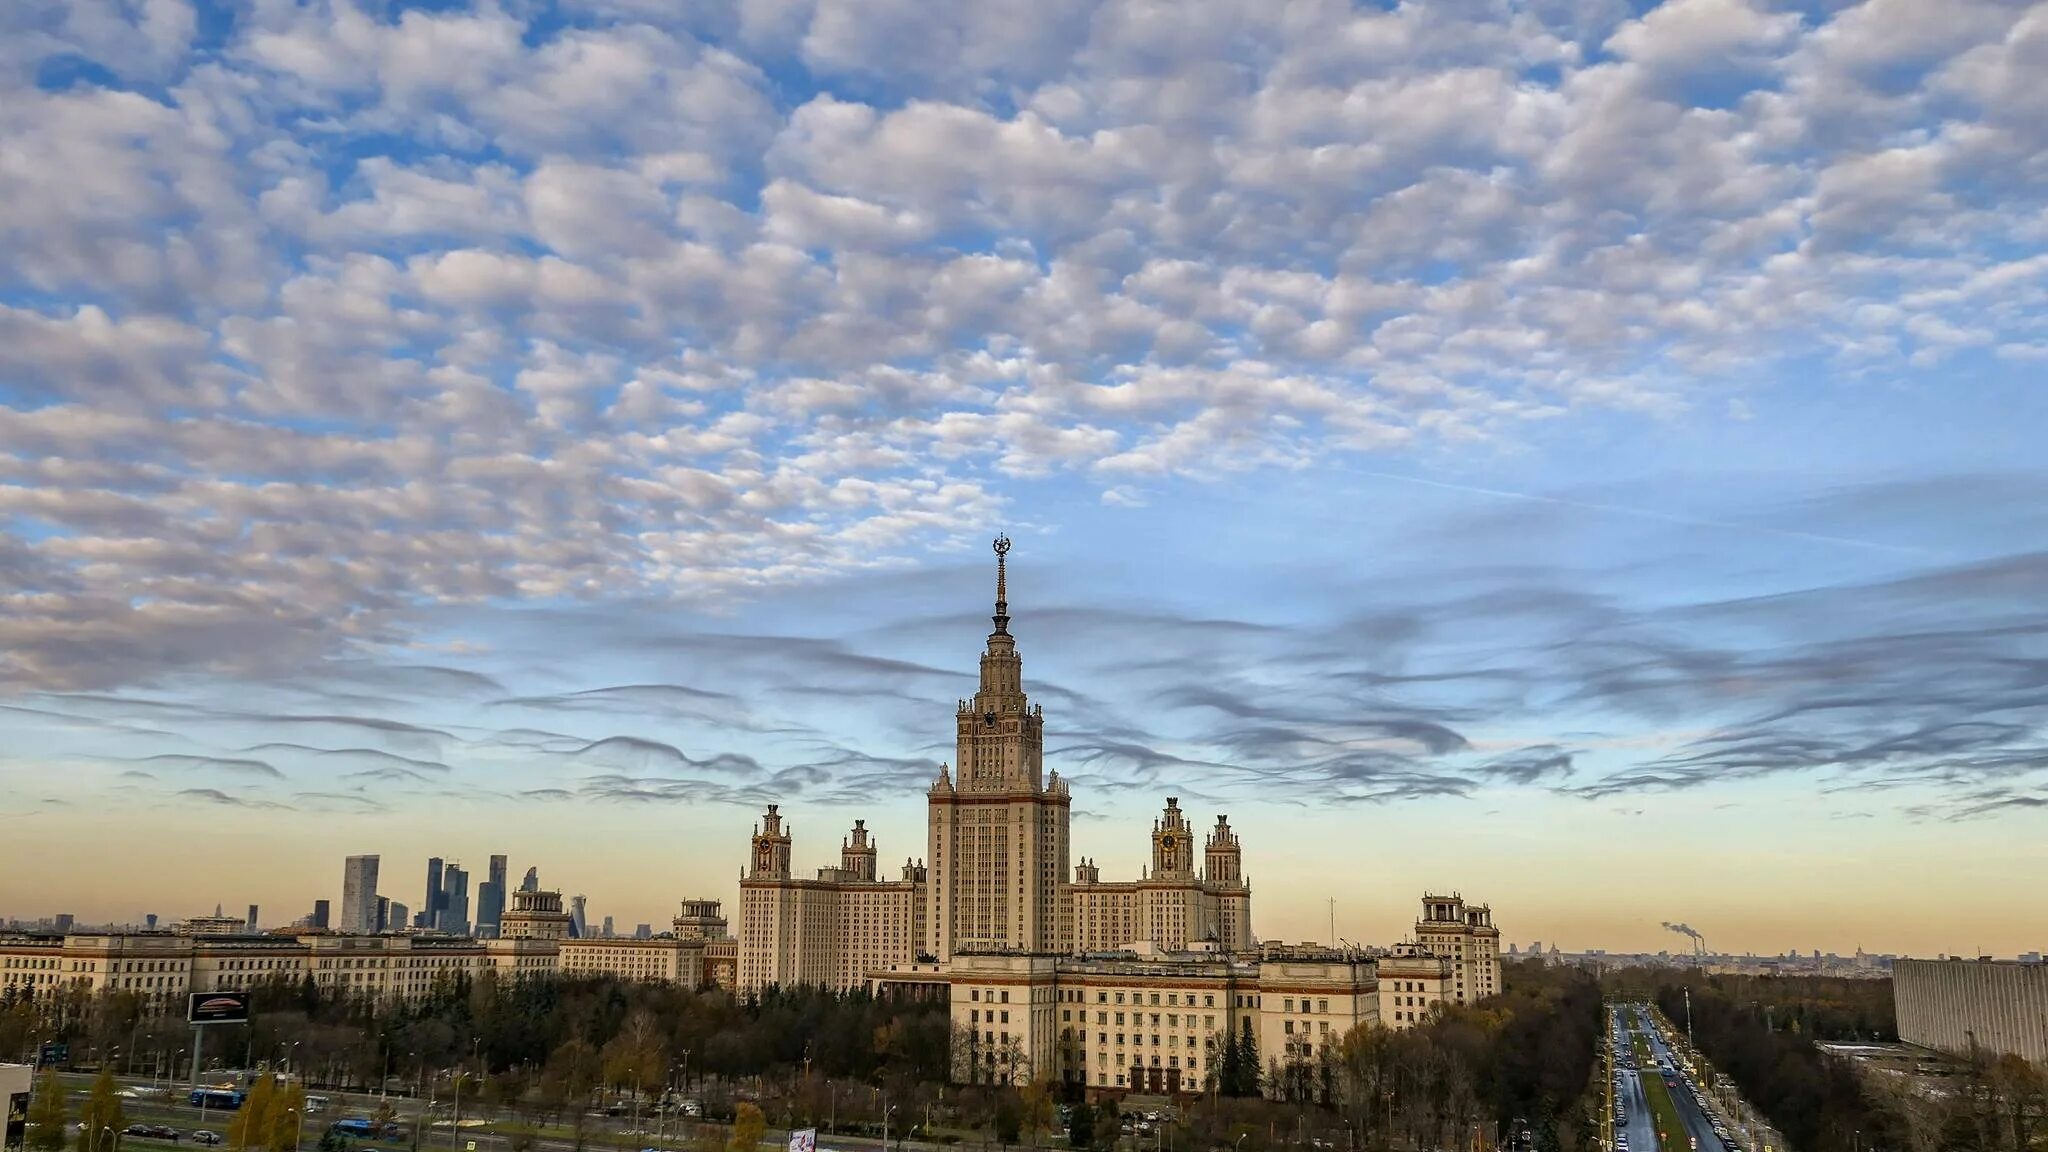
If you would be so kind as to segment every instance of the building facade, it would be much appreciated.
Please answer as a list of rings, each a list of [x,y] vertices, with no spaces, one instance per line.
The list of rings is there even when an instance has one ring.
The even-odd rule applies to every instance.
[[[1138,881],[1104,882],[1094,861],[1085,858],[1075,865],[1073,883],[1063,886],[1059,952],[1086,954],[1118,950],[1141,944],[1175,952],[1206,944],[1226,953],[1242,952],[1255,946],[1250,927],[1250,888],[1242,873],[1240,844],[1222,814],[1203,845],[1202,869],[1195,868],[1195,838],[1175,797],[1168,797],[1165,809],[1152,829],[1151,862]]]
[[[1906,1042],[1963,1056],[1976,1052],[2017,1055],[2040,1067],[2048,1067],[2048,964],[2018,961],[1897,959],[1893,964],[1894,997],[1899,1037]]]
[[[338,928],[342,932],[372,933],[378,930],[378,886],[379,859],[378,855],[356,855],[345,858],[343,889]]]
[[[1026,695],[1007,603],[1007,540],[998,538],[994,625],[980,659],[978,691],[955,707],[956,764],[942,765],[927,793],[927,865],[906,861],[901,880],[880,881],[863,821],[842,843],[841,864],[802,881],[791,876],[792,830],[775,804],[754,828],[736,941],[739,988],[752,993],[775,985],[812,984],[947,999],[956,1035],[957,1078],[1011,1083],[1051,1077],[1101,1090],[1191,1091],[1213,1084],[1222,1045],[1249,1028],[1265,1064],[1261,1076],[1276,1090],[1312,1068],[1351,1028],[1394,1020],[1409,1027],[1445,1001],[1472,1002],[1499,991],[1498,937],[1489,910],[1454,897],[1426,897],[1415,940],[1383,955],[1327,946],[1261,947],[1254,933],[1241,844],[1225,815],[1202,837],[1172,796],[1152,826],[1149,861],[1136,880],[1104,881],[1094,860],[1069,861],[1070,788],[1043,764],[1044,716]]]
[[[756,993],[773,986],[818,985],[841,989],[861,987],[868,971],[915,958],[925,939],[927,873],[921,862],[906,860],[893,881],[878,877],[876,843],[862,821],[857,821],[842,843],[839,866],[818,869],[814,879],[791,876],[793,834],[776,805],[769,805],[753,834],[749,867],[740,880],[741,922],[738,937],[738,985],[743,992]]]
[[[1423,898],[1423,911],[1415,926],[1415,943],[1451,962],[1450,983],[1445,996],[1452,1002],[1466,1005],[1500,992],[1499,933],[1492,923],[1490,905],[1470,905],[1459,895],[1441,896],[1426,894]]]
[[[571,917],[564,909],[560,891],[523,888],[513,895],[511,910],[505,913],[501,923],[501,938],[508,939],[564,940],[571,937]]]

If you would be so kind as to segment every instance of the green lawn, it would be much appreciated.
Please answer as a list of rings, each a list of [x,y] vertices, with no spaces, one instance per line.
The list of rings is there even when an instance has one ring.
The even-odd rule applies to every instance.
[[[1660,1147],[1675,1152],[1688,1152],[1687,1132],[1662,1077],[1657,1068],[1654,1054],[1646,1040],[1638,1035],[1635,1040],[1635,1053],[1639,1080],[1649,1107],[1654,1128],[1665,1138],[1660,1141]]]

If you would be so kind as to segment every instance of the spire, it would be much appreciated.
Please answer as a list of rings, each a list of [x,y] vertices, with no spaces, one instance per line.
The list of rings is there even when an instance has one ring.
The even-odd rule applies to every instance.
[[[1009,620],[1006,595],[1006,556],[1011,547],[1011,542],[1006,535],[1000,535],[993,541],[993,549],[998,558],[998,575],[996,591],[995,614],[993,618],[996,635],[1007,635],[1007,627]]]

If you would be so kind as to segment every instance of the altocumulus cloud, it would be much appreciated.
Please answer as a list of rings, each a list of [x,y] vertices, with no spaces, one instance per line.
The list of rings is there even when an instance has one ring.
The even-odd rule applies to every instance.
[[[1799,14],[1744,0],[1673,0],[1633,18],[1617,5],[1083,2],[1031,6],[813,0],[765,12],[747,5],[388,8],[339,2],[197,8],[171,0],[140,7],[10,5],[0,16],[0,128],[16,161],[0,173],[0,524],[0,679],[32,689],[107,687],[193,669],[251,675],[403,639],[420,604],[610,596],[717,597],[909,552],[1000,511],[1008,478],[1064,474],[1124,503],[1151,478],[1214,474],[1356,450],[1512,435],[1524,421],[1603,409],[1655,416],[1785,359],[1821,357],[1857,372],[1986,354],[2035,363],[2045,348],[2040,183],[2021,174],[2048,142],[2036,75],[2044,9],[1986,0],[1884,0]]]
[[[665,628],[644,607],[846,587],[1004,513],[1013,484],[1052,479],[1113,507],[1143,506],[1156,486],[1398,449],[1513,440],[1541,420],[1663,420],[1796,364],[1862,380],[1953,364],[2048,362],[2041,63],[2048,7],[1988,0],[1879,0],[1798,11],[1750,0],[1673,0],[1633,15],[1621,4],[1087,3],[812,0],[777,6],[259,4],[239,9],[165,0],[145,6],[0,7],[0,357],[0,671],[9,719],[45,754],[148,763],[122,777],[200,804],[370,810],[361,790],[654,804],[747,803],[789,792],[850,801],[916,784],[947,754],[928,703],[959,692],[968,663],[934,663],[919,637],[960,635],[965,619],[901,616],[854,637]],[[1931,787],[1927,818],[2034,809],[2048,768],[2040,557],[2023,555],[1757,599],[1623,597],[1540,568],[1344,590],[1372,608],[1317,623],[1037,603],[1039,635],[1084,636],[1087,650],[1032,690],[1058,712],[1054,759],[1109,794],[1196,775],[1220,795],[1312,796],[1345,805],[1537,787],[1589,798],[1797,775],[1840,788]],[[563,650],[628,652],[662,664],[645,678],[592,682],[418,654],[434,610],[531,605]],[[2040,478],[1976,476],[1943,493],[1863,489],[1827,511],[1848,532],[1907,499],[2020,504]],[[841,736],[846,707],[872,712],[891,739]]]

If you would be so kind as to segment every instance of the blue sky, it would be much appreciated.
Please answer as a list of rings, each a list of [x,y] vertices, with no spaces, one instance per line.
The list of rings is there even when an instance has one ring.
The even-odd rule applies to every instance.
[[[343,853],[381,852],[393,897],[416,904],[418,860],[505,852],[626,923],[665,920],[682,896],[730,897],[753,812],[773,800],[795,815],[801,866],[821,865],[856,815],[880,830],[883,856],[921,855],[921,805],[987,626],[989,536],[1016,538],[1013,613],[1055,764],[1077,782],[1076,850],[1135,875],[1147,820],[1169,794],[1242,830],[1265,936],[1319,936],[1334,898],[1345,937],[1390,942],[1425,885],[1492,900],[1511,940],[1660,948],[1679,919],[1732,948],[2034,949],[2048,775],[2048,513],[2039,440],[2048,423],[2048,5],[1973,0],[1345,3],[824,0],[434,4],[87,2],[8,5],[0,24],[0,774],[0,913],[130,917],[260,901],[282,921],[338,887]]]

